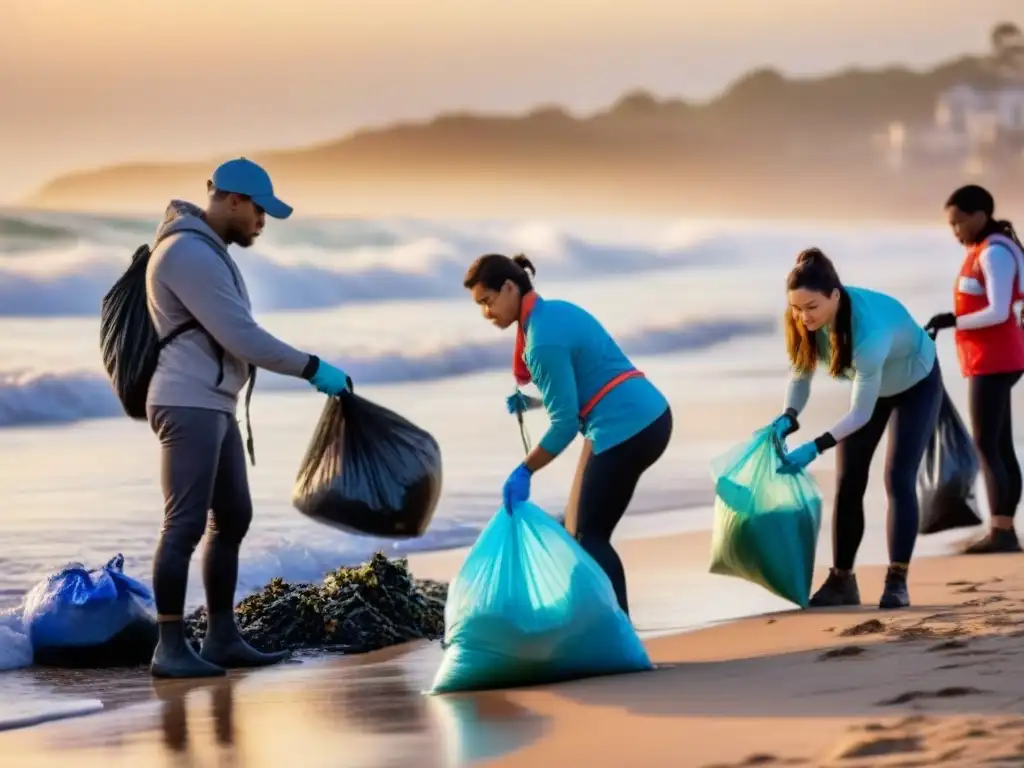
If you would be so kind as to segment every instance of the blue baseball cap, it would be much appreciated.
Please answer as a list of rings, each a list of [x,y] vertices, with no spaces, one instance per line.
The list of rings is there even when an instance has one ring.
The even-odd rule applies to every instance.
[[[248,196],[270,216],[279,219],[287,219],[292,213],[294,209],[275,196],[270,176],[261,166],[250,160],[241,157],[223,163],[214,170],[211,180],[214,187],[219,190]]]

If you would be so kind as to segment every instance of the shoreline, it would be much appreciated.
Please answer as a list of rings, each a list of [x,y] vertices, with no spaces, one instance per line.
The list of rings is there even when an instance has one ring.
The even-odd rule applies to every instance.
[[[675,513],[652,513],[635,518],[615,536],[615,544],[625,564],[630,591],[632,614],[638,634],[646,644],[667,636],[686,635],[753,619],[799,611],[797,607],[744,580],[711,574],[708,567],[712,531],[708,529],[679,531]],[[91,701],[101,703],[102,715],[154,701],[154,685],[145,667],[74,670],[30,666],[0,671],[0,689],[11,695],[33,694],[40,722],[46,723],[45,708],[52,707],[56,718]],[[299,650],[287,664],[258,672],[285,674],[323,663],[371,663],[381,654],[388,655],[425,644],[439,651],[437,642],[413,640],[365,653],[343,654],[313,649]],[[470,549],[466,546],[407,554],[410,571],[415,578],[450,582]],[[886,562],[883,537],[869,529],[859,557],[858,570],[882,568]],[[960,531],[938,538],[915,557],[915,562],[949,557],[948,542],[971,534]],[[815,581],[819,582],[831,561],[829,529],[825,525],[819,538],[816,558]],[[0,715],[0,732],[21,727],[7,722],[6,713]],[[864,591],[863,598],[869,608],[873,595]],[[15,720],[25,716],[20,710],[10,716]],[[658,527],[657,518],[674,525]],[[910,596],[915,597],[913,579]]]
[[[928,760],[899,765],[934,765],[939,754],[1013,749],[996,735],[1024,735],[1024,702],[1018,686],[1024,675],[1024,654],[1017,647],[1024,634],[1024,557],[923,557],[912,566],[912,608],[880,612],[871,602],[859,608],[769,611],[692,630],[676,630],[644,640],[656,665],[655,671],[542,686],[436,697],[424,695],[442,654],[437,643],[413,642],[358,656],[317,658],[306,663],[232,675],[218,681],[172,681],[152,686],[152,696],[137,705],[0,733],[0,745],[22,765],[45,765],[68,758],[80,766],[109,765],[115,748],[119,759],[169,766],[185,751],[208,757],[232,749],[246,766],[279,765],[287,747],[309,749],[304,765],[531,766],[573,759],[596,765],[639,759],[644,766],[754,765],[754,755],[772,755],[762,764],[876,765],[928,755]],[[629,573],[644,573],[640,560],[651,564],[649,577],[671,577],[659,559],[676,546],[698,547],[699,538],[666,537],[622,542]],[[881,588],[884,566],[857,568],[865,600]],[[377,756],[345,763],[335,750],[356,741]],[[439,572],[442,562],[421,563],[417,577]],[[229,745],[223,742],[227,719],[235,733]],[[385,760],[380,750],[400,752]],[[968,737],[968,730],[989,735]]]

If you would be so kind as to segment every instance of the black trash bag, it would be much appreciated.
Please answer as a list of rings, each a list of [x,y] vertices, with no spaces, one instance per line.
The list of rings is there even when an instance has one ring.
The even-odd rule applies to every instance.
[[[350,392],[344,392],[340,397],[328,399],[297,477],[291,502],[299,512],[319,522],[350,532],[386,538],[412,538],[421,536],[429,525],[440,496],[442,484],[442,464],[440,448],[433,436],[392,411]]]
[[[918,475],[918,486],[920,501],[919,534],[928,534],[980,525],[982,521],[977,513],[974,489],[979,467],[979,461],[973,441],[948,394],[944,390],[937,426],[929,441]]]

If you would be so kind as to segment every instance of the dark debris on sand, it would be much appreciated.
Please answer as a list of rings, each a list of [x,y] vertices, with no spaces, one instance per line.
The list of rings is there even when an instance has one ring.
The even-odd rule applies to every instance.
[[[350,653],[363,653],[418,639],[440,639],[444,632],[444,609],[448,585],[434,581],[413,579],[405,558],[390,560],[378,551],[369,561],[358,567],[342,567],[328,574],[320,584],[292,584],[275,577],[260,591],[242,600],[235,608],[236,621],[243,636],[254,647],[262,651],[317,649]],[[206,630],[205,606],[185,618],[190,641],[197,647]]]

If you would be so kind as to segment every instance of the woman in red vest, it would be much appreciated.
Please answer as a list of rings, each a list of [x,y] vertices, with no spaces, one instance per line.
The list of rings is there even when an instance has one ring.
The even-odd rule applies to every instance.
[[[1013,305],[1024,298],[1024,252],[1010,222],[994,219],[994,198],[981,186],[969,185],[956,190],[945,203],[948,221],[957,239],[966,246],[966,255],[958,275],[954,295],[954,312],[935,315],[925,327],[931,330],[955,328],[955,340],[962,373],[968,380],[970,419],[991,510],[991,530],[984,537],[965,548],[966,555],[1022,551],[1014,526],[1014,516],[1022,495],[1022,477],[1012,440],[1011,391],[1024,372],[1024,329]]]

